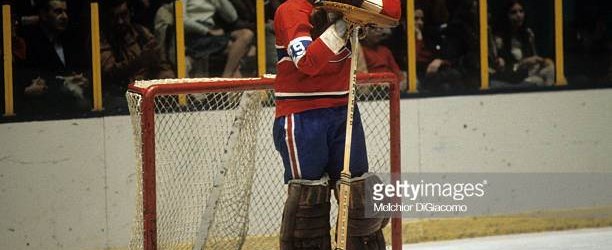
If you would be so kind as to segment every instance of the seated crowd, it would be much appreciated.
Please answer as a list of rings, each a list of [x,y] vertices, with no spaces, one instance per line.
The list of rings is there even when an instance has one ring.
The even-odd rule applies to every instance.
[[[25,0],[13,2],[13,49],[15,109],[18,114],[39,115],[75,113],[83,113],[92,109],[91,39],[89,28],[89,2],[80,0]],[[177,77],[174,0],[105,0],[100,2],[100,58],[104,107],[106,111],[124,111],[126,107],[125,93],[129,84],[136,80]],[[415,23],[418,90],[422,93],[451,93],[478,90],[480,86],[480,48],[478,0],[417,0],[415,4]],[[233,0],[184,0],[184,16],[186,77],[247,77],[257,75],[256,50],[255,1]],[[491,88],[511,88],[537,86],[552,86],[555,82],[555,67],[550,51],[541,54],[542,43],[528,21],[528,15],[538,15],[521,0],[505,0],[494,4],[498,8],[490,8],[489,37],[489,67]],[[578,19],[566,33],[566,70],[570,84],[612,82],[612,67],[610,61],[611,40],[607,34],[605,13],[595,11],[585,2],[585,8],[578,11]],[[405,43],[393,43],[405,40],[406,22],[393,29],[367,29],[362,40],[360,72],[391,72],[397,75],[406,90],[406,63]],[[274,38],[271,17],[282,0],[266,1],[267,60],[271,62],[265,71],[273,74],[275,62]]]
[[[415,6],[416,49],[418,84],[420,92],[447,93],[468,90],[477,90],[480,86],[480,46],[478,1],[470,0],[417,0]],[[535,22],[544,11],[551,11],[552,3],[524,0],[506,0],[502,1],[489,1],[488,43],[490,88],[519,88],[549,86],[555,85],[555,68],[553,56],[554,41],[537,40],[537,35],[529,24],[536,24],[550,32],[554,30],[551,22]],[[565,72],[570,85],[590,84],[595,86],[612,82],[612,40],[607,28],[611,22],[605,18],[611,14],[601,9],[601,2],[593,1],[581,1],[575,11],[577,17],[567,24],[564,39],[566,43],[564,55],[571,60],[565,60]],[[545,49],[549,51],[541,53]]]
[[[87,1],[71,0],[25,0],[14,3],[14,35],[15,96],[16,112],[20,114],[37,115],[81,113],[92,109],[91,48],[89,27],[83,25],[89,17],[89,6]],[[100,58],[104,107],[106,111],[121,111],[126,109],[125,93],[129,84],[136,80],[177,78],[174,14],[174,0],[107,0],[99,2],[100,20]],[[254,37],[255,27],[255,3],[238,0],[185,0],[184,7],[185,46],[187,66],[187,77],[231,77],[252,76],[256,74]]]

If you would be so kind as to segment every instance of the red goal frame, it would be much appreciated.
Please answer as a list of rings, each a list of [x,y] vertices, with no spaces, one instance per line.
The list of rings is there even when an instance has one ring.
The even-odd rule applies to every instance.
[[[146,87],[138,87],[134,84],[130,84],[128,91],[142,95],[140,127],[141,125],[143,184],[143,190],[149,190],[143,193],[143,218],[144,240],[143,245],[145,250],[152,250],[157,249],[156,198],[155,133],[155,97],[162,95],[174,95],[231,91],[242,90],[273,90],[274,78],[262,77],[260,78],[242,78],[234,80],[228,79],[218,80],[186,81],[186,83],[156,84]],[[398,77],[391,73],[366,73],[357,75],[357,84],[364,85],[379,84],[383,83],[389,86],[389,92],[390,154],[390,169],[393,182],[401,172],[400,129],[400,89]],[[401,213],[391,218],[391,249],[398,250],[402,248],[402,226]]]

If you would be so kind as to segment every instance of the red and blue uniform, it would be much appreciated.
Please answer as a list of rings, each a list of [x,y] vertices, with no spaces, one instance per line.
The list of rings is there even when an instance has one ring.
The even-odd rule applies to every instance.
[[[344,40],[338,36],[333,26],[329,28],[319,37],[313,40],[310,34],[312,27],[310,16],[315,7],[309,0],[288,0],[277,9],[275,16],[276,47],[278,56],[276,81],[274,85],[276,105],[276,119],[274,125],[274,139],[276,148],[281,154],[285,167],[285,182],[294,179],[303,179],[318,180],[327,172],[332,180],[337,180],[343,164],[344,145],[351,51],[347,48]],[[351,173],[356,176],[366,172],[368,168],[364,134],[358,109],[356,109],[353,131],[351,161]]]
[[[275,17],[276,46],[278,57],[276,83],[274,87],[277,107],[276,112],[277,117],[312,109],[341,106],[347,104],[348,88],[348,82],[351,52],[344,46],[344,42],[335,41],[331,33],[324,34],[318,39],[313,40],[310,35],[312,27],[309,21],[310,15],[314,7],[308,0],[290,0],[280,6],[277,10]]]

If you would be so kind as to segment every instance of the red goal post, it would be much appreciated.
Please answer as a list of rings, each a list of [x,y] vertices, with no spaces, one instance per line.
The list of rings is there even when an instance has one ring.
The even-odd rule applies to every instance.
[[[140,81],[130,85],[127,97],[133,126],[137,164],[137,205],[129,249],[278,249],[278,233],[282,208],[286,193],[282,180],[282,164],[272,142],[271,128],[274,118],[273,75],[257,78],[235,78],[176,79]],[[360,107],[364,127],[371,172],[400,174],[400,125],[399,84],[395,75],[388,73],[358,74],[357,102]],[[392,249],[401,249],[401,218],[393,218],[390,228]]]

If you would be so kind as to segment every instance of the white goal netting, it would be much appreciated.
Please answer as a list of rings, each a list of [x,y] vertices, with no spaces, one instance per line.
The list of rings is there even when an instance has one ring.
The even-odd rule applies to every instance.
[[[140,249],[153,245],[160,249],[278,249],[278,234],[286,192],[283,182],[283,168],[281,158],[274,148],[272,137],[272,127],[274,116],[274,101],[269,78],[249,79],[183,79],[137,82],[127,94],[136,145],[137,167],[137,206],[129,249]],[[366,77],[359,84],[357,98],[365,130],[370,172],[389,173],[391,164],[390,83],[380,83],[382,78]],[[156,231],[151,231],[150,226],[145,226],[147,220],[155,226]],[[149,177],[154,186],[145,184]],[[157,232],[153,236],[144,232]]]

